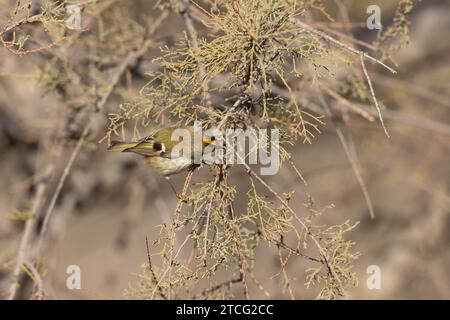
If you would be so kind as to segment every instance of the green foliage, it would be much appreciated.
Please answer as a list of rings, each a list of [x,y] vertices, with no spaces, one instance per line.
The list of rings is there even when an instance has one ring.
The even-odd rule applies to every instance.
[[[414,6],[418,1],[416,0],[400,0],[393,19],[393,23],[385,30],[379,36],[375,44],[379,48],[383,55],[383,59],[388,59],[395,63],[394,54],[400,49],[404,47],[408,44],[410,27],[409,16],[412,11]]]
[[[322,0],[199,0],[194,7],[206,18],[200,19],[205,32],[199,35],[192,30],[192,15],[186,1],[159,1],[157,7],[180,15],[186,22],[187,32],[181,35],[174,46],[163,47],[161,55],[152,61],[153,71],[148,73],[138,97],[129,94],[128,85],[119,81],[126,70],[132,72],[143,54],[131,62],[126,60],[140,48],[145,50],[159,43],[152,31],[154,19],[147,16],[136,18],[128,13],[133,7],[132,1],[109,0],[92,6],[86,4],[84,14],[91,31],[69,31],[64,27],[65,1],[45,1],[37,14],[32,16],[29,7],[17,1],[7,25],[0,33],[1,45],[17,55],[45,52],[45,62],[39,66],[39,83],[49,92],[57,92],[68,107],[67,127],[71,134],[73,122],[86,120],[80,114],[88,109],[98,112],[113,92],[126,102],[108,112],[109,125],[102,141],[131,133],[134,139],[139,139],[149,126],[164,126],[168,123],[189,124],[200,119],[205,127],[236,128],[278,128],[281,132],[280,154],[284,164],[297,173],[299,185],[305,182],[287,149],[299,140],[310,144],[325,124],[322,114],[306,110],[306,104],[321,93],[314,85],[332,87],[339,73],[349,81],[341,82],[337,91],[352,100],[370,102],[372,95],[361,74],[359,56],[345,46],[327,39],[320,31],[312,32],[298,24],[299,19],[309,18],[317,12],[333,22]],[[351,264],[360,255],[354,251],[354,243],[346,239],[347,233],[357,226],[348,221],[335,225],[320,225],[320,216],[332,206],[317,210],[312,199],[299,210],[292,210],[291,201],[301,196],[291,191],[279,195],[248,167],[250,189],[246,192],[246,206],[237,209],[238,187],[230,183],[231,171],[226,165],[210,166],[211,178],[186,189],[185,199],[179,202],[169,222],[161,226],[152,248],[160,251],[149,255],[138,282],[126,291],[128,296],[152,299],[196,298],[200,299],[250,297],[249,287],[252,283],[265,292],[264,283],[256,279],[257,251],[261,246],[269,247],[279,258],[281,284],[287,296],[295,299],[299,290],[295,288],[287,264],[296,257],[307,261],[305,287],[318,289],[318,298],[332,299],[345,295],[358,282]],[[387,59],[398,45],[397,38],[404,39],[409,31],[407,17],[414,1],[401,0],[392,25],[380,36],[377,45]],[[28,219],[26,213],[13,213],[15,219]],[[30,32],[26,27],[29,23],[41,26]],[[35,45],[43,33],[47,42]],[[46,51],[54,46],[59,50]],[[243,291],[233,290],[236,285]]]
[[[209,12],[203,12],[209,17],[205,24],[208,37],[193,38],[187,33],[175,47],[164,47],[161,57],[153,61],[161,65],[161,70],[147,75],[152,79],[143,87],[138,102],[121,105],[119,112],[110,114],[111,125],[106,138],[114,134],[125,134],[124,128],[131,119],[135,136],[139,136],[139,128],[151,122],[160,123],[166,115],[175,121],[190,124],[200,119],[204,126],[223,125],[222,128],[273,127],[281,129],[283,143],[280,147],[281,158],[293,164],[286,147],[299,138],[310,143],[323,124],[321,117],[305,110],[299,103],[292,83],[332,76],[332,68],[339,64],[348,65],[348,58],[338,50],[330,51],[328,44],[316,35],[303,31],[294,21],[312,7],[323,10],[323,5],[318,1],[242,0],[238,1],[214,1]],[[156,258],[163,263],[159,269],[147,265],[137,287],[131,287],[126,293],[146,299],[182,297],[195,298],[231,297],[231,285],[241,282],[244,296],[248,296],[249,278],[258,283],[254,276],[256,248],[263,242],[275,250],[279,256],[283,285],[290,297],[294,298],[293,288],[285,265],[292,256],[301,256],[317,266],[308,269],[307,286],[322,285],[318,298],[335,298],[346,294],[346,289],[357,284],[356,276],[352,269],[352,261],[359,256],[352,249],[353,243],[344,239],[344,234],[356,226],[348,222],[335,226],[317,226],[314,221],[319,214],[307,205],[304,209],[312,212],[308,218],[302,218],[287,207],[293,192],[283,196],[286,202],[278,206],[256,188],[254,177],[249,176],[251,188],[247,193],[247,210],[236,212],[235,205],[236,189],[228,183],[229,167],[218,166],[213,169],[213,180],[192,186],[187,197],[188,210],[176,209],[170,224],[161,226],[161,234],[153,244],[162,249],[150,259]],[[205,280],[213,281],[220,274],[228,274],[228,280],[222,283],[205,286]],[[276,96],[273,91],[274,83],[288,92],[286,97]],[[175,236],[187,233],[180,247],[174,248]],[[207,96],[219,101],[208,107]],[[306,250],[316,252],[317,257],[306,255]]]
[[[25,221],[31,218],[31,215],[29,211],[27,211],[13,210],[9,215],[9,219],[19,221]]]
[[[138,112],[138,117],[146,117],[158,122],[164,112],[187,123],[201,119],[206,126],[219,122],[227,108],[227,102],[235,98],[234,93],[236,89],[242,90],[248,97],[245,102],[249,107],[246,112],[256,114],[265,122],[285,125],[287,130],[295,136],[302,136],[305,142],[311,143],[315,132],[320,132],[319,126],[323,124],[319,116],[306,111],[300,106],[292,93],[289,77],[293,76],[299,79],[309,74],[315,77],[329,70],[324,60],[328,57],[327,47],[317,37],[300,31],[292,20],[304,12],[296,3],[288,4],[284,1],[252,1],[222,2],[216,1],[217,10],[213,10],[208,14],[210,18],[207,24],[209,38],[200,38],[197,45],[186,35],[184,40],[175,48],[164,48],[162,57],[153,61],[162,64],[163,71],[150,74],[151,80],[141,91],[143,109]],[[291,94],[288,100],[272,97],[272,82],[281,83]],[[224,103],[216,105],[213,109],[205,107],[204,99],[207,94],[225,95]],[[112,125],[109,131],[116,131],[121,123],[117,121],[119,114],[112,114]],[[303,66],[304,70],[298,70],[298,60],[308,63]],[[205,83],[209,85],[207,92],[204,91]],[[287,66],[292,61],[292,70]]]

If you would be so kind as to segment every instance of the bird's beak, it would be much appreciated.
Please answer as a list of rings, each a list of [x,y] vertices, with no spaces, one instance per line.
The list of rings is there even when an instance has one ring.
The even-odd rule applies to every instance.
[[[215,145],[216,143],[216,141],[215,140],[211,140],[206,138],[203,138],[202,142],[207,145],[212,145],[210,144]]]

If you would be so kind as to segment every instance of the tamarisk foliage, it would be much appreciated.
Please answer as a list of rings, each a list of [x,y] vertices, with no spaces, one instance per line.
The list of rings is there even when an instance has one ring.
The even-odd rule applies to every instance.
[[[125,132],[124,128],[128,123],[132,124],[135,138],[139,138],[139,129],[150,122],[163,123],[168,116],[173,122],[188,124],[200,119],[205,127],[218,126],[222,129],[233,128],[278,128],[282,133],[282,143],[279,147],[282,161],[298,174],[300,184],[305,183],[286,148],[300,139],[303,143],[311,143],[324,124],[322,114],[308,110],[300,98],[299,88],[311,83],[326,81],[339,69],[352,71],[354,53],[335,47],[320,35],[303,28],[297,23],[312,11],[325,8],[317,1],[244,0],[240,1],[206,1],[189,5],[181,1],[173,1],[165,6],[184,17],[188,31],[176,46],[162,48],[162,55],[153,61],[160,64],[160,70],[148,74],[150,81],[142,88],[140,96],[135,103],[123,104],[118,112],[110,115],[110,129],[105,138],[109,139],[115,133]],[[290,208],[290,200],[298,195],[292,189],[280,194],[250,167],[246,165],[250,187],[246,195],[247,208],[238,208],[235,204],[237,197],[237,186],[231,184],[232,174],[228,165],[211,166],[211,179],[188,188],[184,204],[181,200],[169,223],[161,226],[160,235],[153,244],[161,250],[151,256],[162,262],[159,266],[149,263],[137,286],[132,286],[128,291],[129,295],[150,299],[163,298],[206,298],[251,297],[250,287],[255,285],[264,291],[265,280],[255,279],[255,270],[258,266],[257,247],[263,244],[273,249],[279,259],[281,285],[288,298],[295,298],[291,276],[286,269],[286,264],[295,256],[307,260],[312,266],[306,269],[305,287],[319,286],[318,298],[331,299],[347,295],[347,288],[357,285],[357,278],[351,263],[360,255],[353,250],[354,242],[345,239],[347,233],[358,224],[345,221],[340,225],[321,226],[315,221],[325,210],[315,209],[314,201],[308,201],[302,210]],[[193,26],[194,18],[206,28],[206,36],[200,36]],[[218,283],[218,274],[227,274],[227,280]],[[230,290],[239,284],[242,288],[242,292]],[[189,176],[184,187],[189,185]]]
[[[374,46],[335,30],[332,24],[334,16],[322,0],[155,0],[150,15],[147,2],[108,0],[53,1],[47,0],[25,2],[16,0],[0,30],[0,44],[7,53],[20,57],[27,56],[36,66],[36,73],[30,74],[47,94],[55,94],[61,103],[51,114],[57,124],[37,138],[43,156],[34,173],[30,207],[19,208],[10,214],[11,219],[24,222],[25,226],[12,268],[8,298],[13,299],[23,294],[18,291],[28,278],[33,284],[31,298],[45,298],[46,278],[52,276],[45,263],[51,252],[47,232],[57,239],[57,232],[51,228],[52,214],[77,157],[82,152],[89,153],[97,145],[103,147],[116,136],[125,139],[139,139],[153,127],[201,122],[204,128],[216,127],[223,131],[230,129],[278,129],[280,133],[279,153],[283,170],[289,170],[297,178],[296,189],[278,190],[252,166],[245,164],[234,167],[222,163],[207,166],[208,178],[194,184],[198,170],[188,171],[180,198],[168,222],[159,226],[158,236],[144,244],[148,254],[138,281],[126,290],[126,295],[146,299],[173,299],[252,298],[254,290],[261,290],[268,298],[273,296],[268,283],[275,279],[284,296],[293,299],[302,297],[299,292],[313,289],[319,299],[346,297],[358,282],[352,263],[360,256],[348,234],[359,224],[345,219],[336,225],[323,224],[321,217],[333,211],[333,205],[320,207],[306,191],[307,185],[290,151],[296,143],[312,144],[324,128],[327,118],[333,123],[359,182],[372,218],[374,212],[352,143],[344,130],[348,113],[374,123],[377,117],[387,136],[388,132],[383,120],[384,103],[378,101],[370,76],[370,65],[395,74],[386,63],[406,41],[408,32],[408,16],[415,1],[400,1],[392,26],[380,34]],[[261,251],[274,254],[279,272],[271,277],[258,275]],[[78,5],[84,15],[78,31],[66,27],[69,4]],[[167,19],[179,19],[186,31],[166,38],[158,32]],[[60,163],[66,153],[70,155],[64,164]],[[240,183],[233,182],[239,172]],[[122,103],[107,103],[114,98]],[[101,126],[95,120],[101,118]]]

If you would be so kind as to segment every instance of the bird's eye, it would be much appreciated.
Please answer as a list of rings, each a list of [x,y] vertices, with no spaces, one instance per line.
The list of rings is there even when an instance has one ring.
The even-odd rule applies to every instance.
[[[154,142],[153,145],[154,152],[155,151],[160,151],[164,148],[163,147],[162,143],[158,142]]]
[[[210,137],[210,141],[215,141],[216,140],[215,136],[211,136],[213,137]]]

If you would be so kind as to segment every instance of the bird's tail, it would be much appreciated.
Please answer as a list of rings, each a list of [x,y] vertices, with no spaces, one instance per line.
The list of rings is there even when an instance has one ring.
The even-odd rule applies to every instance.
[[[119,141],[111,141],[110,145],[108,146],[108,150],[126,151],[127,150],[136,146],[137,144],[136,142],[132,143],[130,143]]]
[[[155,150],[155,143],[152,141],[129,142],[128,142],[112,141],[107,150],[115,150],[125,152],[133,152],[143,156],[153,156],[161,154],[161,149]]]

